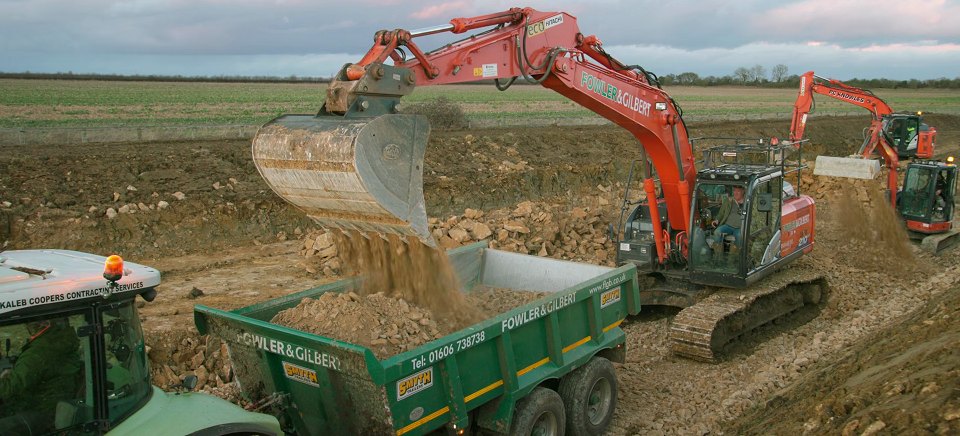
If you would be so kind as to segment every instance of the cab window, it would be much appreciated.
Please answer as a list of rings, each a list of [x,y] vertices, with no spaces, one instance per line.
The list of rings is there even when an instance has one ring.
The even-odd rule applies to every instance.
[[[106,387],[110,425],[115,425],[134,412],[148,399],[152,389],[150,382],[142,330],[134,305],[134,300],[128,300],[105,307],[102,311],[103,334],[105,347]]]
[[[91,351],[91,335],[78,334],[78,329],[91,324],[84,313],[73,313],[0,323],[0,411],[0,434],[42,434],[65,431],[75,434],[80,426],[92,420],[94,393],[92,386],[93,374]]]

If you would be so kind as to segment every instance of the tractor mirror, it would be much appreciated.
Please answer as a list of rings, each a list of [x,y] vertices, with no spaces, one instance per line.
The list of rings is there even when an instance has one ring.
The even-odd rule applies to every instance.
[[[770,212],[772,209],[772,194],[768,193],[763,193],[758,195],[757,199],[757,203],[756,207],[758,211],[763,212]]]

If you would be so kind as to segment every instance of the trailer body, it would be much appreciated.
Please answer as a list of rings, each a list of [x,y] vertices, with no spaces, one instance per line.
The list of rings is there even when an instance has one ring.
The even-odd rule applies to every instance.
[[[316,298],[326,292],[344,292],[354,288],[357,279],[345,279],[313,289],[228,312],[201,306],[195,308],[195,320],[200,333],[216,335],[228,343],[234,368],[244,394],[253,402],[270,403],[287,430],[299,434],[378,434],[419,435],[445,427],[454,433],[474,424],[500,433],[509,431],[515,402],[542,384],[561,377],[598,355],[622,363],[626,336],[619,326],[626,316],[640,312],[636,267],[611,268],[488,249],[483,242],[448,251],[464,292],[482,286],[549,293],[545,297],[382,361],[365,347],[269,323],[278,312],[295,306],[304,298]]]

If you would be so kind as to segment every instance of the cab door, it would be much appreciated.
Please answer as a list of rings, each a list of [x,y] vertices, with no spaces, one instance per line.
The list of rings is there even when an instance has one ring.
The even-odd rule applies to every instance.
[[[746,227],[745,249],[746,267],[747,272],[753,271],[772,262],[777,257],[769,253],[779,253],[779,231],[782,202],[782,175],[778,173],[771,176],[761,177],[753,187],[750,194],[748,223]]]

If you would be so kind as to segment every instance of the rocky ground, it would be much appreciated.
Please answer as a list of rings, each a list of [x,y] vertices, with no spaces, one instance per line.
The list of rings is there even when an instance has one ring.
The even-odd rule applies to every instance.
[[[831,290],[824,305],[744,338],[720,364],[710,365],[674,358],[666,342],[671,311],[649,308],[623,325],[629,340],[628,362],[618,368],[621,399],[613,425],[612,434],[955,433],[960,416],[956,383],[960,362],[958,355],[957,272],[959,247],[935,257],[906,246],[876,213],[879,207],[868,186],[856,184],[846,198],[836,194],[847,187],[807,176],[801,186],[818,199],[817,247],[796,266],[823,270]],[[7,248],[70,248],[100,253],[117,252],[132,260],[156,267],[164,273],[159,298],[141,308],[156,384],[170,386],[189,373],[205,376],[205,389],[230,398],[232,374],[218,341],[200,337],[193,328],[192,309],[195,304],[232,309],[307,289],[340,277],[342,266],[326,235],[269,191],[248,159],[249,144],[242,141],[33,147],[28,153],[4,153],[0,163],[0,238]],[[614,261],[607,225],[617,222],[630,161],[639,157],[637,142],[618,129],[603,126],[434,133],[428,148],[424,183],[432,232],[446,248],[482,239],[501,249],[603,264]],[[845,155],[858,147],[862,118],[821,120],[811,125],[809,151]],[[786,122],[767,121],[752,123],[714,123],[691,126],[691,135],[785,136]],[[938,151],[956,154],[960,146],[960,117],[929,115],[926,120],[939,129]]]

